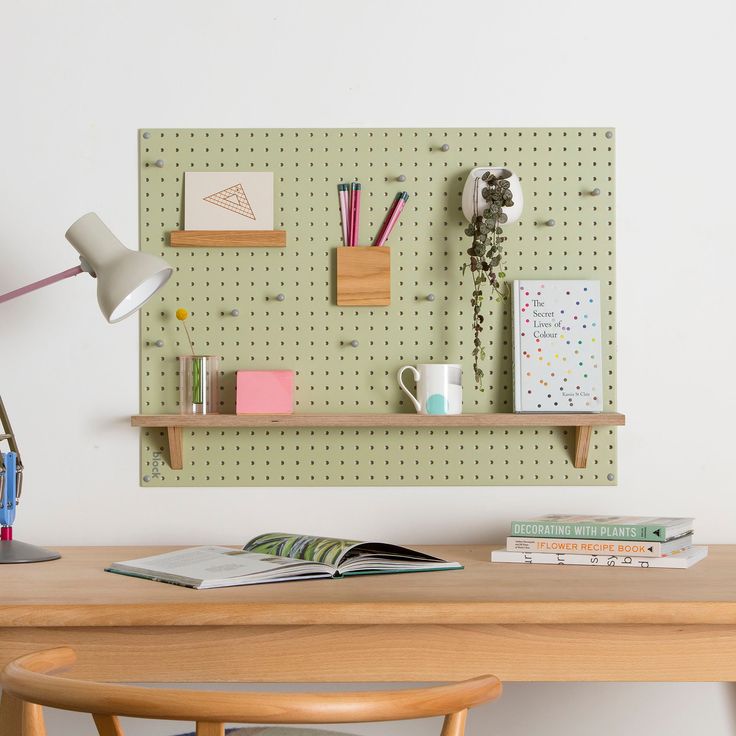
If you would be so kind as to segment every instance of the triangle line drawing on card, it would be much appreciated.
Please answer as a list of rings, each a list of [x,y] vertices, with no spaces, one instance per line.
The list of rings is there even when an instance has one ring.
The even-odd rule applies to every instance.
[[[203,198],[203,200],[251,219],[255,220],[256,218],[241,183],[237,184]]]

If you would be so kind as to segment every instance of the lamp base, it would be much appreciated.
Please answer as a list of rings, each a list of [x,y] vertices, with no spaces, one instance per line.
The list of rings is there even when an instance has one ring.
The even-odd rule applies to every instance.
[[[15,540],[5,540],[0,542],[0,564],[11,564],[28,563],[48,561],[59,559],[61,555],[54,551],[30,544]]]

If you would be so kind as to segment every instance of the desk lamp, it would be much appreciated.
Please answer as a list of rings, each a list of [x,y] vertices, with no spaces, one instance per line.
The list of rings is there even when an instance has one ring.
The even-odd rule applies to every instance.
[[[105,225],[95,213],[88,213],[73,223],[66,233],[66,238],[80,254],[80,265],[0,296],[0,304],[59,281],[86,272],[97,279],[97,297],[100,309],[109,323],[116,323],[133,314],[166,283],[174,270],[160,257],[126,248]],[[40,562],[60,558],[58,553],[13,539],[12,525],[17,501],[21,496],[23,467],[18,451],[17,442],[1,399],[0,400],[0,442],[7,441],[11,451],[4,456],[0,451],[0,563]]]

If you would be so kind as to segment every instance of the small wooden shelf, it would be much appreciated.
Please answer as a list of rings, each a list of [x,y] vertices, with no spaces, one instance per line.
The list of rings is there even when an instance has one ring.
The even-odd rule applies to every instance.
[[[235,247],[286,247],[286,230],[254,230],[232,231],[188,230],[181,230],[169,232],[170,246],[175,247],[191,248],[198,247],[214,247],[218,248]]]
[[[625,424],[625,415],[616,412],[584,414],[580,413],[535,414],[525,413],[482,413],[447,416],[438,415],[433,416],[404,413],[316,414],[306,413],[250,415],[219,414],[195,415],[170,414],[166,415],[137,415],[131,417],[131,425],[137,427],[159,428],[167,430],[170,454],[170,467],[179,471],[183,466],[183,429],[212,428],[426,428],[576,427],[576,433],[573,462],[575,468],[586,468],[593,426],[621,426]]]

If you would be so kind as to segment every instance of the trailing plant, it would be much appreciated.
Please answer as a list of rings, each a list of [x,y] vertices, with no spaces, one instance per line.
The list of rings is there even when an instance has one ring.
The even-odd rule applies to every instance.
[[[490,298],[498,302],[506,301],[509,292],[508,285],[504,280],[505,276],[503,263],[505,255],[503,244],[507,239],[503,234],[502,226],[509,218],[503,210],[510,207],[514,204],[509,182],[510,172],[503,171],[499,176],[487,171],[475,181],[476,193],[478,188],[483,187],[480,193],[485,205],[482,212],[478,212],[477,207],[478,197],[473,198],[476,203],[473,219],[464,233],[472,239],[471,246],[466,250],[470,260],[462,265],[463,275],[469,270],[473,288],[471,299],[473,339],[473,366],[476,384],[481,391],[485,390],[483,384],[484,373],[480,365],[486,355],[481,333],[483,332],[485,319],[483,309],[485,298],[484,289],[490,289]]]

